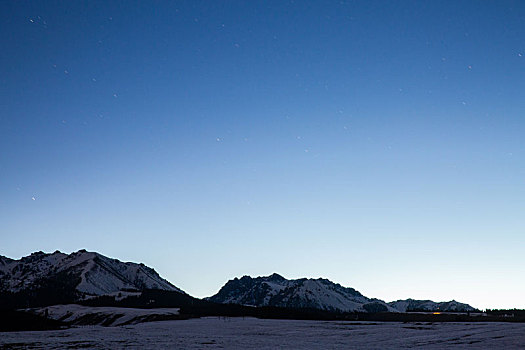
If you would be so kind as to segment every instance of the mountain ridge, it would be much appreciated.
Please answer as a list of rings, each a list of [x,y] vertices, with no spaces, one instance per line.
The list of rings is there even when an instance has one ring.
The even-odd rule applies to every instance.
[[[412,311],[445,312],[465,312],[476,311],[476,309],[467,304],[460,303],[453,300],[446,302],[436,302],[428,300],[420,300],[410,299],[388,302],[375,298],[368,298],[353,288],[345,287],[324,278],[303,278],[289,280],[275,273],[271,275],[255,277],[247,276],[230,280],[214,295],[205,299],[217,303],[262,307],[266,306],[292,308],[306,308],[338,312],[408,312]]]
[[[417,300],[409,298],[402,300],[398,300],[390,302],[388,304],[401,312],[416,312],[420,311],[445,312],[471,312],[478,310],[467,304],[458,302],[454,300],[448,301],[439,302],[435,302],[431,300]]]
[[[81,299],[126,291],[138,291],[146,289],[157,289],[173,291],[184,293],[184,292],[163,278],[153,269],[144,265],[131,262],[124,262],[110,258],[95,252],[89,252],[83,249],[68,255],[57,250],[53,253],[36,252],[18,260],[0,256],[0,292],[17,293],[41,289],[47,287],[51,284],[61,288],[73,288],[71,292],[77,299]]]
[[[35,252],[18,260],[0,256],[0,306],[15,302],[22,306],[62,303],[86,302],[94,298],[103,298],[116,302],[129,297],[139,297],[146,290],[157,290],[181,295],[181,297],[171,294],[172,300],[182,300],[190,304],[195,303],[197,299],[192,297],[162,277],[153,269],[141,263],[125,262],[83,249],[69,254],[58,251],[51,253]],[[264,307],[302,310],[319,310],[324,312],[349,313],[372,313],[385,312],[404,313],[414,311],[464,312],[477,311],[472,306],[455,301],[441,302],[426,300],[405,299],[389,302],[365,296],[353,288],[343,286],[324,278],[310,278],[288,279],[276,273],[266,276],[253,277],[247,276],[230,280],[214,295],[203,299],[203,301],[221,304],[230,304],[251,307]],[[146,308],[149,301],[142,300]],[[128,304],[137,305],[129,301]]]
[[[396,312],[393,308],[383,301],[366,297],[353,288],[345,287],[323,278],[311,279],[304,278],[289,280],[275,273],[269,276],[262,276],[254,278],[247,276],[230,280],[221,288],[217,294],[205,299],[213,302],[229,304],[236,304],[259,307],[266,306],[292,308],[302,308],[317,309],[326,311],[343,312]]]

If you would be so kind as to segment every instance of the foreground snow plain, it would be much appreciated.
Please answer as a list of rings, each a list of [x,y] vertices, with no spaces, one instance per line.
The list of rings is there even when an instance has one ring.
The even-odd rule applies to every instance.
[[[525,349],[525,323],[411,323],[322,321],[272,320],[248,318],[202,318],[198,319],[153,322],[117,327],[87,326],[54,331],[0,333],[0,349],[56,349],[71,348],[152,349],[214,349],[218,348],[237,349],[246,348],[269,349],[283,348],[298,349],[341,349],[346,348],[369,349],[393,349],[414,348],[437,349]]]

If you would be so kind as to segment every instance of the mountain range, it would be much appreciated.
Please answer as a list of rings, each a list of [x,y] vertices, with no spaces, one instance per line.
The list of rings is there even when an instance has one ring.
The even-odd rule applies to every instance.
[[[219,291],[216,295],[212,296],[208,300],[219,303],[248,305],[257,307],[268,306],[288,308],[299,308],[314,309],[335,312],[403,312],[418,311],[467,312],[477,310],[467,304],[459,303],[455,301],[445,302],[435,302],[428,300],[400,300],[388,303],[378,299],[366,297],[354,289],[341,286],[326,279],[301,279],[289,280],[275,273],[269,276],[253,278],[246,276],[228,281]]]
[[[216,295],[200,300],[192,297],[160,276],[155,270],[142,264],[121,261],[106,257],[98,253],[81,250],[68,254],[57,251],[49,254],[37,252],[17,260],[0,256],[0,306],[14,305],[27,307],[89,301],[95,299],[115,303],[120,301],[137,306],[137,302],[144,293],[162,294],[164,299],[176,300],[187,305],[212,305],[209,303],[260,308],[268,307],[301,310],[319,310],[324,312],[349,313],[373,313],[382,312],[403,313],[413,311],[434,311],[467,312],[477,310],[469,305],[454,301],[446,302],[435,302],[427,300],[400,300],[388,303],[378,299],[366,297],[355,289],[341,286],[326,279],[301,279],[289,280],[275,273],[269,276],[253,278],[246,276],[228,281]]]

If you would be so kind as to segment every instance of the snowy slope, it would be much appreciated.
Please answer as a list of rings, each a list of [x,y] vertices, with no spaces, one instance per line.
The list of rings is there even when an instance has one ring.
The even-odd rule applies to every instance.
[[[429,300],[421,300],[407,299],[405,300],[399,300],[387,303],[392,307],[400,312],[420,311],[445,312],[472,312],[477,311],[476,309],[467,304],[461,303],[454,300],[446,302],[436,302]]]
[[[253,278],[245,276],[240,279],[236,278],[227,282],[216,295],[207,299],[218,303],[247,305],[254,306],[269,306],[295,308],[307,308],[330,311],[355,312],[397,311],[381,300],[367,298],[353,288],[346,288],[325,279],[304,279],[288,280],[276,273],[270,276]]]
[[[161,277],[152,269],[142,264],[121,261],[109,258],[97,253],[81,250],[70,254],[65,254],[58,251],[51,254],[37,252],[19,260],[15,260],[0,256],[0,291],[15,293],[35,289],[51,283],[50,281],[59,281],[61,285],[73,287],[79,298],[111,294],[124,290],[131,291],[138,291],[146,289],[159,289],[184,293],[179,289]]]
[[[108,307],[89,307],[73,304],[66,305],[57,305],[46,307],[30,309],[24,310],[41,316],[75,325],[90,325],[119,326],[161,320],[176,319],[180,318],[179,313],[180,309],[176,308],[140,309],[130,308]]]

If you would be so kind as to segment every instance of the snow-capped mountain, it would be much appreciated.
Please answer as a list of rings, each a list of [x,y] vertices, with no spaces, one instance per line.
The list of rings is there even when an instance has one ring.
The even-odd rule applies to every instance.
[[[421,300],[407,299],[405,300],[399,300],[387,303],[392,307],[402,312],[419,311],[446,312],[472,312],[477,310],[471,306],[467,304],[461,303],[454,300],[446,302],[436,302],[429,300]]]
[[[240,279],[236,278],[227,282],[216,295],[208,298],[209,301],[226,304],[238,304],[252,306],[268,306],[292,308],[305,308],[330,311],[353,312],[384,312],[388,311],[395,312],[396,310],[381,300],[368,298],[352,288],[347,288],[326,279],[303,279],[288,280],[276,273],[269,276],[253,278],[249,276],[245,276]]]
[[[82,250],[70,254],[66,254],[59,251],[49,254],[38,252],[32,254],[19,260],[14,260],[0,255],[0,292],[21,293],[41,289],[65,291],[70,295],[80,299],[92,296],[109,295],[122,292],[140,291],[146,289],[157,289],[185,293],[161,277],[155,270],[142,264],[121,261],[109,258],[97,253]]]

